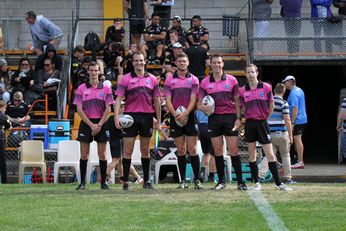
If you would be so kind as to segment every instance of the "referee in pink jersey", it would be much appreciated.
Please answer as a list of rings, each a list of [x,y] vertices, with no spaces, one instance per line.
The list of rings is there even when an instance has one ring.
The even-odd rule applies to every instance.
[[[185,181],[186,165],[186,156],[187,150],[190,155],[191,164],[194,175],[194,185],[195,189],[203,189],[199,179],[200,171],[200,160],[196,150],[198,133],[194,111],[196,107],[198,90],[199,90],[199,82],[197,77],[189,73],[188,70],[189,61],[188,56],[184,53],[177,54],[176,61],[177,71],[167,76],[164,86],[164,93],[166,97],[166,106],[170,113],[170,133],[176,143],[178,154],[178,164],[181,177],[181,181],[177,189],[182,189],[189,188]],[[175,110],[180,106],[184,106],[187,110],[179,114]],[[177,125],[176,120],[185,125],[182,128]]]
[[[111,106],[114,102],[111,90],[108,86],[103,86],[103,83],[99,81],[100,71],[100,67],[96,62],[92,62],[88,69],[89,81],[79,86],[75,95],[74,103],[77,107],[77,112],[81,118],[81,121],[77,140],[79,140],[81,145],[81,154],[80,165],[81,181],[76,190],[85,190],[85,179],[90,148],[90,144],[94,139],[97,143],[98,149],[99,162],[101,177],[101,189],[108,190],[109,188],[105,182],[106,178],[107,163],[106,154],[106,145],[109,138],[109,131],[106,123],[111,110]]]
[[[255,184],[253,189],[258,190],[262,189],[258,178],[258,166],[256,160],[256,140],[261,144],[268,161],[269,168],[274,178],[277,189],[287,191],[293,190],[282,183],[280,180],[276,163],[276,158],[273,152],[272,144],[270,134],[269,126],[267,121],[274,110],[274,101],[271,86],[268,84],[257,79],[258,73],[257,65],[249,64],[246,68],[246,75],[248,83],[240,89],[240,102],[243,107],[244,115],[246,120],[245,125],[245,138],[248,144],[249,163],[252,177]]]
[[[125,102],[125,106],[124,113],[132,116],[134,120],[133,126],[123,129],[124,144],[123,163],[123,176],[124,180],[123,187],[124,190],[129,190],[129,172],[131,164],[131,157],[133,152],[134,144],[138,134],[140,137],[140,147],[144,181],[143,188],[148,189],[152,189],[153,187],[149,179],[150,165],[149,145],[152,134],[154,113],[156,113],[156,129],[160,129],[161,119],[161,109],[159,84],[155,76],[146,72],[145,67],[145,58],[143,52],[135,52],[133,55],[133,61],[134,71],[123,76],[119,83],[115,94],[118,96],[115,102],[115,107],[114,118],[115,126],[120,130],[119,118],[121,102],[123,99]]]
[[[234,76],[226,74],[223,71],[224,62],[221,55],[216,54],[211,57],[212,74],[204,79],[202,81],[200,86],[198,106],[199,110],[207,113],[211,108],[202,104],[202,100],[206,95],[210,95],[215,100],[215,111],[208,119],[208,134],[211,138],[211,139],[215,154],[215,160],[218,176],[218,182],[213,189],[218,190],[223,190],[226,186],[224,178],[224,143],[223,136],[225,138],[228,149],[231,155],[232,165],[236,173],[238,184],[237,189],[242,190],[247,190],[247,187],[242,178],[241,164],[238,147],[239,141],[238,131],[231,130],[236,126],[240,125],[239,91],[238,82]]]

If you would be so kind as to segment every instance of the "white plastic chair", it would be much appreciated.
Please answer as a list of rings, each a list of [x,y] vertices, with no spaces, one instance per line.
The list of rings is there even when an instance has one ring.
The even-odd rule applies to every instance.
[[[80,158],[80,145],[79,141],[73,140],[68,140],[66,141],[59,141],[58,145],[57,162],[55,162],[54,167],[54,183],[58,183],[59,175],[59,168],[62,167],[73,167],[75,170],[78,182],[79,184],[81,180],[80,177],[80,170],[79,166]]]
[[[175,152],[177,150],[174,146],[174,148],[170,148],[170,150],[171,152],[165,156],[160,160],[155,163],[155,183],[157,184],[159,181],[159,175],[161,166],[166,165],[172,165],[176,166],[178,174],[179,179],[179,183],[181,181],[181,177],[178,165],[177,155],[176,157]]]
[[[87,183],[90,183],[91,179],[91,174],[93,170],[96,166],[99,166],[99,162],[98,153],[97,143],[96,141],[92,141],[94,142],[90,143],[90,149],[88,162],[87,169],[86,177]],[[109,165],[112,161],[110,146],[109,142],[107,142],[106,147],[107,162]],[[114,184],[115,181],[115,174],[114,169],[113,169],[110,174],[111,174],[111,179]]]
[[[43,182],[46,183],[46,164],[44,161],[44,151],[43,142],[39,140],[26,140],[21,142],[21,156],[19,166],[19,178],[17,182],[22,183],[23,179],[24,171],[26,167],[37,167],[41,168]]]

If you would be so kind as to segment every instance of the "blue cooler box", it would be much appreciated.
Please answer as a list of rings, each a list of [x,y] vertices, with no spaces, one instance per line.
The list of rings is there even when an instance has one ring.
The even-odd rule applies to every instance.
[[[48,146],[49,140],[49,134],[47,125],[31,125],[30,130],[30,140],[40,140],[43,142],[44,148],[45,149],[47,149],[49,145]]]
[[[52,149],[57,149],[59,141],[66,140],[70,140],[70,121],[68,120],[52,120],[48,122],[49,136],[49,148]]]

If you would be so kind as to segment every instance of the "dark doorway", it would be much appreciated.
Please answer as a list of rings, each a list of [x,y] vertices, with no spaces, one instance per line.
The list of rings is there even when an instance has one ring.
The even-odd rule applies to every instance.
[[[336,121],[339,103],[340,89],[346,87],[345,75],[342,66],[324,66],[318,65],[314,66],[262,66],[260,69],[262,80],[271,82],[274,86],[283,79],[286,75],[292,75],[296,78],[297,86],[303,89],[305,93],[307,111],[308,115],[308,124],[307,129],[303,137],[304,149],[304,161],[307,163],[337,163],[337,144]],[[287,99],[289,91],[287,91],[285,99]]]

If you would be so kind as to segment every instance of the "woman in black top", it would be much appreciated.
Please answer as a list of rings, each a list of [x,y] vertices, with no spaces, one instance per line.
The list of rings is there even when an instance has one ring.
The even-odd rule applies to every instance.
[[[9,119],[7,115],[5,115],[6,108],[6,104],[5,102],[0,100],[0,159],[1,179],[1,183],[3,184],[7,183],[7,173],[6,166],[5,153],[6,143],[5,130],[9,129],[11,128],[11,124]]]

